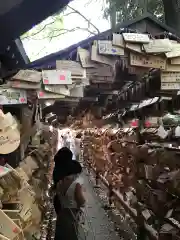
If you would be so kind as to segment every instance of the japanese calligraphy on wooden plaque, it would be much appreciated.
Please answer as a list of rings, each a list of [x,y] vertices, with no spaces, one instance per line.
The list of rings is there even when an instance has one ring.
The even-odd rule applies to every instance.
[[[123,33],[123,37],[126,42],[142,43],[149,43],[150,41],[149,35],[147,34],[131,33]]]
[[[71,72],[71,77],[72,75],[75,76],[73,75],[78,76],[83,76],[84,74],[84,70],[80,64],[81,63],[73,61],[67,60],[57,60],[56,63],[56,67],[57,69],[62,71],[62,70],[66,71]]]
[[[180,83],[161,83],[161,90],[180,90]]]
[[[165,53],[166,57],[169,58],[180,57],[180,44],[179,43],[175,44],[176,43],[172,44],[172,50],[169,52]]]
[[[166,65],[166,59],[163,58],[158,56],[146,56],[138,54],[132,53],[130,53],[130,64],[133,66],[138,66],[150,68],[165,69]]]
[[[169,39],[153,39],[155,40],[151,40],[148,44],[144,44],[143,46],[146,53],[166,53],[171,51],[172,49],[172,45]]]
[[[104,40],[99,40],[98,42],[98,46],[99,54],[110,55],[117,55],[119,56],[124,55],[124,49],[120,47],[114,46],[112,45],[112,41]]]
[[[161,72],[161,82],[166,83],[180,83],[180,72]]]
[[[109,57],[102,55],[98,54],[98,48],[96,42],[95,43],[92,47],[91,52],[91,60],[95,61],[96,62],[102,63],[107,65],[114,66],[116,60],[110,57]]]
[[[16,75],[12,77],[12,80],[19,80],[31,82],[40,82],[42,78],[42,76],[41,72],[36,71],[32,70],[20,70]]]

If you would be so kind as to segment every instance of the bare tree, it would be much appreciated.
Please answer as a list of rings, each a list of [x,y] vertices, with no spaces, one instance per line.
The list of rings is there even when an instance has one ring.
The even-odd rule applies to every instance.
[[[27,39],[37,40],[41,40],[48,39],[50,43],[54,37],[55,38],[68,33],[77,31],[78,30],[82,30],[88,32],[90,36],[95,35],[100,33],[99,29],[92,23],[90,19],[89,19],[85,16],[79,11],[72,7],[68,6],[65,8],[71,10],[67,12],[65,11],[61,13],[58,13],[44,21],[40,24],[36,26],[31,30],[23,35],[21,38],[23,40]],[[67,29],[63,27],[63,19],[68,16],[73,15],[71,14],[75,14],[81,17],[87,23],[87,27],[78,27],[78,26],[71,29]]]

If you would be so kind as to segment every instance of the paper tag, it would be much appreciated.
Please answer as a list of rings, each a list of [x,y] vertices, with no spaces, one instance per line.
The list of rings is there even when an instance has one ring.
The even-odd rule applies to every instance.
[[[165,139],[167,137],[168,133],[167,130],[166,132],[163,126],[160,126],[158,129],[157,135],[163,139]]]

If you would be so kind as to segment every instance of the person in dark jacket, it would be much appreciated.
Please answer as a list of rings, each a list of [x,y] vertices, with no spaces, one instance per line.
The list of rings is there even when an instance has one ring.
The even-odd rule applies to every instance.
[[[58,213],[57,214],[56,227],[55,236],[54,240],[66,240],[64,239],[71,240],[78,240],[80,236],[78,235],[81,234],[79,230],[81,227],[79,220],[82,213],[82,209],[85,205],[85,201],[86,202],[83,189],[84,189],[83,184],[83,180],[80,176],[81,172],[82,174],[82,169],[80,164],[76,161],[71,161],[70,165],[69,163],[69,168],[67,172],[67,176],[62,180],[61,180],[57,183],[56,192],[56,193],[61,204],[61,208],[60,208]]]
[[[66,147],[63,147],[57,152],[54,158],[55,166],[54,165],[53,176],[53,180],[54,184],[53,188],[56,189],[57,183],[69,174],[69,171],[72,171],[73,168],[74,173],[78,173],[82,171],[82,167],[81,166],[77,161],[73,161],[72,158],[73,155],[70,149]],[[60,210],[61,208],[61,204],[58,198],[57,194],[55,194],[53,201],[55,211],[57,215]]]
[[[54,162],[55,164],[53,174],[53,181],[55,186],[57,183],[57,178],[59,182],[60,178],[63,178],[65,173],[66,173],[66,171],[68,167],[69,162],[73,161],[72,160],[72,157],[73,155],[70,149],[66,147],[62,147],[56,154],[54,158]]]

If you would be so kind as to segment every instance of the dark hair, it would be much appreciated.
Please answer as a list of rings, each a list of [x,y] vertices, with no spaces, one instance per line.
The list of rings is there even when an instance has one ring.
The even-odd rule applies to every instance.
[[[65,147],[62,148],[58,151],[54,157],[54,160],[55,164],[60,161],[62,162],[63,161],[67,161],[65,162],[70,161],[71,161],[73,156],[72,152],[69,148]]]
[[[81,132],[80,134],[79,132],[76,136],[76,138],[81,138],[82,136]]]
[[[59,164],[56,164],[54,168],[53,175],[53,180],[56,187],[57,182],[60,180],[64,179],[64,177],[69,176],[75,174],[80,174],[82,172],[82,168],[80,163],[76,161],[70,161],[62,163],[60,160]]]
[[[82,167],[80,163],[76,161],[71,161],[73,162],[70,162],[66,172],[66,176],[72,175],[75,174],[80,174],[82,171]]]

